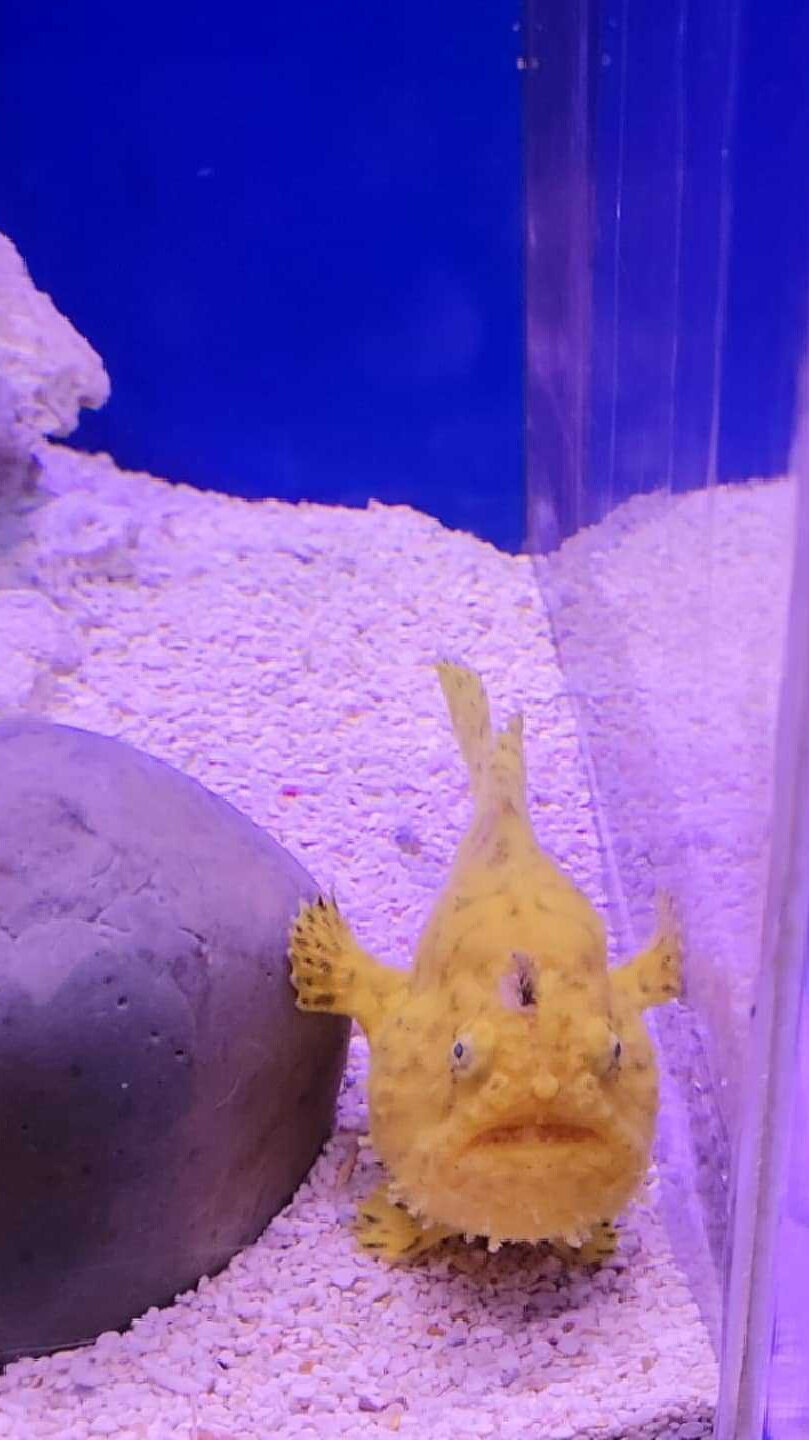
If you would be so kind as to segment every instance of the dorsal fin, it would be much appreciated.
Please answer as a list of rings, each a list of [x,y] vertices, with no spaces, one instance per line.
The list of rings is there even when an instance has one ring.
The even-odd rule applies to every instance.
[[[439,680],[447,705],[454,732],[469,772],[472,794],[478,799],[487,775],[492,753],[492,731],[488,700],[480,676],[468,668],[445,661],[436,666]]]
[[[455,734],[469,772],[472,792],[477,804],[496,805],[510,802],[518,813],[525,809],[525,772],[523,742],[523,720],[520,714],[512,716],[505,729],[493,737],[487,696],[480,676],[470,668],[442,661],[436,668]]]
[[[503,730],[493,735],[487,698],[480,676],[465,667],[443,662],[436,667],[458,743],[468,767],[475,810],[459,843],[448,879],[423,929],[417,946],[412,982],[420,988],[447,980],[451,974],[470,976],[470,937],[490,924],[493,912],[502,911],[503,933],[487,935],[495,949],[479,957],[487,976],[503,945],[504,964],[509,952],[508,927],[525,926],[525,918],[515,920],[530,891],[549,884],[557,891],[569,885],[551,859],[536,844],[526,804],[522,715],[514,715]]]
[[[525,790],[526,780],[523,738],[523,716],[519,713],[512,716],[504,729],[497,734],[492,750],[488,776],[487,795],[489,799],[502,804],[510,803],[519,814],[526,810]]]

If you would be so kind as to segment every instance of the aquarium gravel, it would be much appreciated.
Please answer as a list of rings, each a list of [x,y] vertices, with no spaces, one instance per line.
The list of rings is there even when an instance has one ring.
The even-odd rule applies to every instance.
[[[384,960],[405,964],[469,812],[465,779],[432,669],[438,655],[465,660],[484,672],[497,713],[525,708],[530,805],[538,835],[603,906],[598,841],[576,729],[531,564],[405,508],[370,506],[366,511],[238,500],[117,472],[111,462],[43,445],[47,505],[26,502],[0,540],[0,615],[14,618],[1,632],[0,709],[35,712],[128,740],[203,781],[277,836],[338,897],[359,938]],[[222,1273],[84,1349],[16,1362],[0,1380],[0,1436],[17,1439],[256,1440],[397,1434],[432,1440],[501,1436],[509,1440],[697,1440],[708,1436],[717,1380],[714,1354],[659,1218],[654,1173],[623,1224],[620,1251],[597,1273],[567,1273],[556,1259],[509,1245],[496,1254],[455,1242],[410,1270],[392,1270],[357,1249],[350,1228],[354,1206],[377,1183],[378,1167],[364,1142],[366,1046],[354,1035],[334,1136],[288,1208]]]

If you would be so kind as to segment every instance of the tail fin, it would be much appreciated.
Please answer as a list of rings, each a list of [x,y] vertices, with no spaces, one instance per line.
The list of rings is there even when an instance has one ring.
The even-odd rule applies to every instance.
[[[525,771],[523,745],[523,722],[521,714],[513,716],[505,729],[493,737],[487,696],[481,678],[471,669],[442,661],[436,668],[457,740],[468,769],[474,798],[479,801],[485,796],[487,800],[510,801],[517,810],[525,809]]]

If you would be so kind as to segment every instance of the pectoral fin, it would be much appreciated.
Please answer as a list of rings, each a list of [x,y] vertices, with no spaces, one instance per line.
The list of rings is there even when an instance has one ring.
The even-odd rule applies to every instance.
[[[615,990],[627,1003],[640,1010],[663,1004],[681,997],[683,988],[681,942],[673,903],[669,897],[663,896],[658,903],[659,914],[658,929],[650,945],[631,960],[611,972],[611,982]]]
[[[408,977],[380,963],[359,946],[334,902],[319,898],[315,903],[304,905],[292,925],[290,939],[291,981],[297,992],[298,1009],[346,1015],[356,1019],[369,1035],[387,1011],[408,988]]]
[[[435,1248],[453,1233],[446,1226],[434,1225],[424,1226],[401,1205],[391,1200],[387,1188],[383,1183],[360,1206],[354,1232],[362,1248],[391,1263],[409,1263]]]

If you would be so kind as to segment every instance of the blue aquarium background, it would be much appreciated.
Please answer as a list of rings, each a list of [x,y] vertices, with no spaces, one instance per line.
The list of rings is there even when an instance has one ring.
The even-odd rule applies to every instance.
[[[260,5],[244,0],[115,6],[96,0],[7,0],[0,16],[0,125],[4,153],[0,224],[22,250],[34,276],[105,357],[113,395],[103,412],[85,416],[72,444],[111,451],[124,466],[231,493],[360,505],[370,497],[416,506],[513,551],[524,541],[521,5],[515,0],[460,3]],[[719,464],[721,476],[780,473],[788,446],[809,222],[804,182],[809,113],[802,73],[809,39],[809,7],[794,0],[751,0],[743,7],[723,1],[708,8],[722,26],[739,14],[737,111],[732,158],[733,204]],[[654,163],[655,122],[672,98],[652,84],[634,97],[632,166]],[[665,40],[670,4],[629,17],[650,55]],[[694,78],[693,54],[706,43],[703,8],[690,6],[683,84]],[[622,22],[622,6],[605,4],[598,25],[603,37]],[[600,163],[610,163],[610,116],[600,137]],[[663,195],[644,234],[654,249]],[[691,277],[694,305],[700,302],[700,273]],[[700,165],[698,135],[687,165]]]
[[[110,450],[124,466],[243,495],[364,505],[369,496],[422,508],[512,548],[522,541],[521,396],[521,181],[518,4],[460,5],[325,4],[173,3],[114,6],[95,0],[60,5],[11,0],[0,19],[0,125],[4,138],[3,229],[14,237],[37,281],[71,314],[105,358],[114,391],[106,410],[82,423],[76,445]]]

